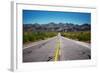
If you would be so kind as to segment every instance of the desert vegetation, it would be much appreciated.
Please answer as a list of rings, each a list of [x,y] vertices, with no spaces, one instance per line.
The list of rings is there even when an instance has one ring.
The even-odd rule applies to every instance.
[[[24,32],[23,35],[23,43],[32,42],[39,41],[40,40],[44,40],[51,37],[56,36],[58,34],[55,32]]]
[[[82,31],[78,32],[62,32],[61,35],[68,38],[80,41],[89,42],[89,44],[91,39],[91,35],[90,31]]]

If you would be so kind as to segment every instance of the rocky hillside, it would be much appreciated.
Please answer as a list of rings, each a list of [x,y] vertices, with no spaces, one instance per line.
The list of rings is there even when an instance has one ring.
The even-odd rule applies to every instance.
[[[57,24],[52,22],[51,23],[45,24],[40,24],[36,23],[32,24],[24,24],[23,27],[23,31],[28,31],[41,32],[39,31],[43,32],[45,31],[48,32],[69,32],[82,31],[90,31],[91,29],[91,25],[89,24],[81,24],[81,25],[69,23],[61,23]]]

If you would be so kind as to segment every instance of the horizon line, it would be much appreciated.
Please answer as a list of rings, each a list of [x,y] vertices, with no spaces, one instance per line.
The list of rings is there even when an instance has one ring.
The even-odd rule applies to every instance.
[[[35,22],[37,23],[22,23],[25,24],[38,24],[42,25],[54,23],[52,24],[71,24],[78,25],[89,24],[91,25],[91,23],[85,23],[81,24],[69,23],[65,22],[67,23],[58,22],[60,23],[51,22],[47,23],[39,23]]]

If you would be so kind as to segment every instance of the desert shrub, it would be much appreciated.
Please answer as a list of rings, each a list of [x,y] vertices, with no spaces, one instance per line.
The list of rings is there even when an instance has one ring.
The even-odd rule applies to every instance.
[[[62,32],[61,35],[68,38],[77,40],[82,41],[90,41],[91,39],[91,33],[88,31],[84,31],[80,32]]]
[[[45,40],[46,39],[57,35],[57,32],[24,32],[23,35],[23,43],[30,42],[34,42],[40,40]]]

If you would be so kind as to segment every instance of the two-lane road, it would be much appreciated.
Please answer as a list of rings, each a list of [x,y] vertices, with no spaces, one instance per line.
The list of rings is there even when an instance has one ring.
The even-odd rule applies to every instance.
[[[52,61],[56,61],[60,60],[58,61],[73,60],[77,60],[90,59],[91,57],[91,51],[90,46],[91,45],[80,42],[69,39],[61,36],[60,33],[55,37],[48,39],[50,40],[45,40],[38,44],[29,46],[28,47],[23,49],[23,62],[39,62]]]

